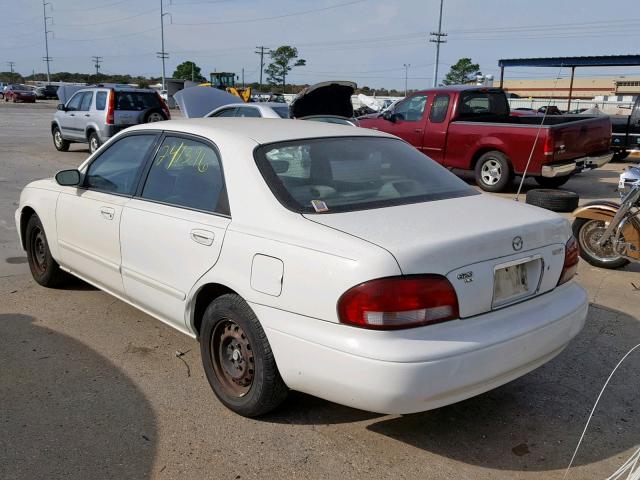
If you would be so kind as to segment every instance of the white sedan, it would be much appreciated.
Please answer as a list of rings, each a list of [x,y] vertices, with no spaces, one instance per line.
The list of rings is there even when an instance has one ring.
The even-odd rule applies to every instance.
[[[55,178],[33,182],[23,189],[15,218],[34,279],[43,286],[57,286],[69,272],[200,341],[205,373],[220,402],[243,416],[264,415],[281,403],[290,388],[357,408],[384,413],[408,413],[432,409],[482,393],[523,375],[555,357],[583,327],[588,305],[586,293],[573,279],[579,254],[567,220],[545,210],[481,194],[400,139],[372,130],[290,120],[228,118],[169,121],[132,127],[115,136],[75,170],[60,171]]]

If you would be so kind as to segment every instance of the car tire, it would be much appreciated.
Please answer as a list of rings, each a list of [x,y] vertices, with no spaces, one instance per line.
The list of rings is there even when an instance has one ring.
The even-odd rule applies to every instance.
[[[625,159],[629,156],[629,152],[625,152],[615,152],[612,157],[611,161],[614,162],[621,161]]]
[[[256,417],[272,411],[284,401],[288,393],[288,389],[281,378],[270,346],[265,333],[256,316],[247,303],[236,294],[226,294],[219,297],[208,306],[204,314],[200,332],[201,355],[206,376],[216,396],[229,409],[245,417]]]
[[[483,154],[478,160],[475,167],[475,176],[476,184],[483,190],[491,192],[500,192],[506,189],[511,182],[513,177],[513,171],[509,160],[502,152],[496,151],[491,151]]]
[[[59,127],[54,127],[52,134],[54,146],[56,150],[65,152],[68,151],[70,144],[71,143],[63,138]]]
[[[532,205],[557,212],[572,212],[578,207],[579,195],[573,192],[565,190],[545,189],[534,189],[528,191],[526,197],[526,203]]]
[[[56,287],[62,285],[68,278],[68,274],[60,269],[59,265],[52,256],[48,244],[42,223],[37,215],[33,214],[28,220],[25,231],[25,242],[29,267],[35,281],[39,284],[46,287]]]
[[[569,174],[565,176],[555,177],[548,177],[536,176],[535,179],[538,184],[542,187],[546,189],[550,189],[557,188],[563,185],[568,182],[571,177]]]
[[[623,267],[627,265],[630,261],[623,257],[616,255],[603,255],[604,251],[597,252],[592,245],[591,235],[595,233],[602,232],[606,227],[603,221],[583,218],[576,218],[572,225],[572,229],[574,236],[578,241],[580,249],[580,256],[590,264],[596,267],[610,269],[615,269]],[[595,225],[596,231],[590,234],[588,231],[592,225],[599,223],[602,225]]]
[[[91,154],[92,154],[101,146],[101,142],[96,132],[91,132],[88,138],[89,148]]]
[[[141,113],[140,119],[140,123],[150,123],[167,120],[165,113],[161,109],[155,108],[151,108]]]

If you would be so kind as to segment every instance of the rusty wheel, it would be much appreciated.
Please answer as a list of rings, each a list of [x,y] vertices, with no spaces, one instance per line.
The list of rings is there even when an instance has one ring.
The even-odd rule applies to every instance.
[[[227,394],[238,397],[244,396],[251,388],[254,376],[254,359],[251,345],[243,329],[236,323],[228,319],[224,319],[217,324],[211,338],[211,353],[214,370],[222,386]]]
[[[54,287],[64,283],[68,276],[60,269],[58,264],[51,254],[48,244],[47,238],[42,224],[37,215],[32,215],[28,221],[25,230],[25,245],[27,253],[28,262],[33,278],[41,285],[48,287]]]

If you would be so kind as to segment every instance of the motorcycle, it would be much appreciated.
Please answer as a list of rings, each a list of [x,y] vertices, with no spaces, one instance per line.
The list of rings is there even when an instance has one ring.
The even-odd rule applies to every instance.
[[[579,243],[581,257],[592,265],[603,268],[613,269],[622,267],[631,262],[640,262],[640,165],[629,169],[621,174],[618,186],[621,199],[621,203],[605,201],[592,202],[577,209],[573,212],[574,221],[572,226],[573,232]]]

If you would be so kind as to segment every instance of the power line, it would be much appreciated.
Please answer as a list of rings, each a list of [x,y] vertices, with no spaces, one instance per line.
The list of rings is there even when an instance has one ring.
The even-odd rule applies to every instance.
[[[438,69],[440,45],[447,42],[442,38],[447,36],[447,34],[442,32],[442,22],[443,4],[443,0],[440,0],[438,31],[429,33],[433,37],[428,41],[436,43],[436,47],[435,60],[433,80],[433,87],[437,87]]]
[[[102,62],[103,58],[104,57],[98,56],[92,56],[92,59],[94,63],[94,65],[96,69],[96,76],[100,75],[99,74],[100,64]]]

